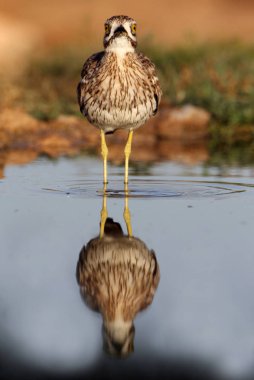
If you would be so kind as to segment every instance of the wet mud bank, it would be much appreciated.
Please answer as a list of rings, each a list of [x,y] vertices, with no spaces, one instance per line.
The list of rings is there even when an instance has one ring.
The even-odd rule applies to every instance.
[[[192,165],[207,162],[211,155],[211,144],[217,153],[219,147],[225,152],[225,145],[229,147],[235,144],[249,146],[253,140],[254,126],[238,126],[231,128],[222,127],[211,125],[210,114],[201,108],[189,105],[181,107],[172,107],[164,103],[157,115],[136,131],[134,135],[131,158],[133,162],[149,163],[168,160]],[[20,109],[6,109],[0,114],[0,174],[2,178],[5,165],[12,164],[25,164],[42,155],[52,158],[63,156],[71,157],[83,153],[95,155],[100,155],[100,140],[99,131],[82,118],[74,116],[61,115],[56,119],[48,121],[40,121]],[[124,160],[124,148],[127,138],[127,131],[120,130],[106,137],[109,148],[109,160],[115,164],[122,164]]]
[[[84,119],[78,117],[62,115],[56,119],[46,122],[37,120],[20,109],[5,109],[0,116],[0,145],[1,167],[6,163],[26,163],[40,155],[46,155],[53,158],[65,155],[72,156],[84,151],[96,154],[100,154],[100,139],[98,131]],[[207,157],[207,150],[206,145],[209,135],[209,127],[210,115],[202,109],[189,105],[179,108],[172,108],[164,104],[156,117],[152,118],[147,124],[136,131],[133,145],[132,160],[149,162],[174,158],[174,159],[190,163],[204,161]],[[106,136],[109,147],[109,159],[115,163],[122,163],[124,158],[123,151],[127,136],[126,131],[118,131],[112,135]],[[192,156],[195,150],[195,158]]]

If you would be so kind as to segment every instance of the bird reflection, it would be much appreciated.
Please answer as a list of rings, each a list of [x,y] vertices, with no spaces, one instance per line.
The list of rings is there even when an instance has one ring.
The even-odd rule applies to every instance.
[[[92,309],[101,312],[103,320],[103,332],[104,350],[111,355],[123,357],[134,351],[134,340],[135,330],[133,321],[137,313],[151,304],[160,278],[159,268],[154,251],[148,249],[145,243],[139,238],[132,236],[131,218],[128,203],[128,191],[126,190],[125,200],[124,217],[127,229],[127,235],[124,234],[120,224],[107,216],[107,195],[104,193],[99,236],[92,239],[81,250],[77,266],[77,280],[80,287],[81,294],[87,305]]]

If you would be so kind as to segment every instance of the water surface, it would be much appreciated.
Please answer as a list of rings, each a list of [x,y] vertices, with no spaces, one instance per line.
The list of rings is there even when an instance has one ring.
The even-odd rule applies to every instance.
[[[195,373],[197,378],[220,377],[233,378],[253,376],[254,328],[254,288],[253,273],[254,261],[253,246],[254,184],[252,168],[222,168],[198,166],[191,167],[169,163],[154,164],[150,167],[133,167],[131,172],[128,196],[134,236],[142,240],[149,248],[154,249],[161,273],[160,282],[151,305],[137,316],[134,323],[136,328],[134,353],[124,360],[112,359],[102,351],[101,315],[92,311],[82,301],[76,279],[76,268],[81,248],[90,240],[99,234],[103,197],[101,161],[95,158],[81,157],[70,160],[64,158],[54,161],[41,158],[28,165],[7,167],[4,179],[0,180],[1,207],[0,226],[1,253],[0,258],[0,351],[2,358],[2,374],[17,377],[23,370],[44,376],[95,376],[102,373],[109,374],[112,378],[132,374],[149,378],[158,374],[168,376]],[[122,167],[110,166],[109,171],[109,184],[107,190],[107,214],[120,224],[126,234],[126,229],[123,216],[125,197]]]

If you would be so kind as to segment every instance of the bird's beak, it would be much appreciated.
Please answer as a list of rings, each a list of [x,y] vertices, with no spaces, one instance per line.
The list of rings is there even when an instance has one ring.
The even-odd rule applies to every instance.
[[[114,32],[114,35],[122,34],[123,33],[127,33],[126,29],[121,25],[117,28],[116,29]]]

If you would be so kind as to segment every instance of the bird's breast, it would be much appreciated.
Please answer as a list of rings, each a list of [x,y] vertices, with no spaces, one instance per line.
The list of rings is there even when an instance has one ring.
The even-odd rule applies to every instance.
[[[132,60],[122,57],[111,58],[104,65],[98,69],[93,79],[93,85],[88,86],[88,90],[85,94],[85,103],[86,115],[92,124],[107,131],[112,131],[118,128],[134,129],[145,123],[148,118],[153,114],[153,110],[155,106],[154,94],[146,74],[142,69],[139,64]]]

